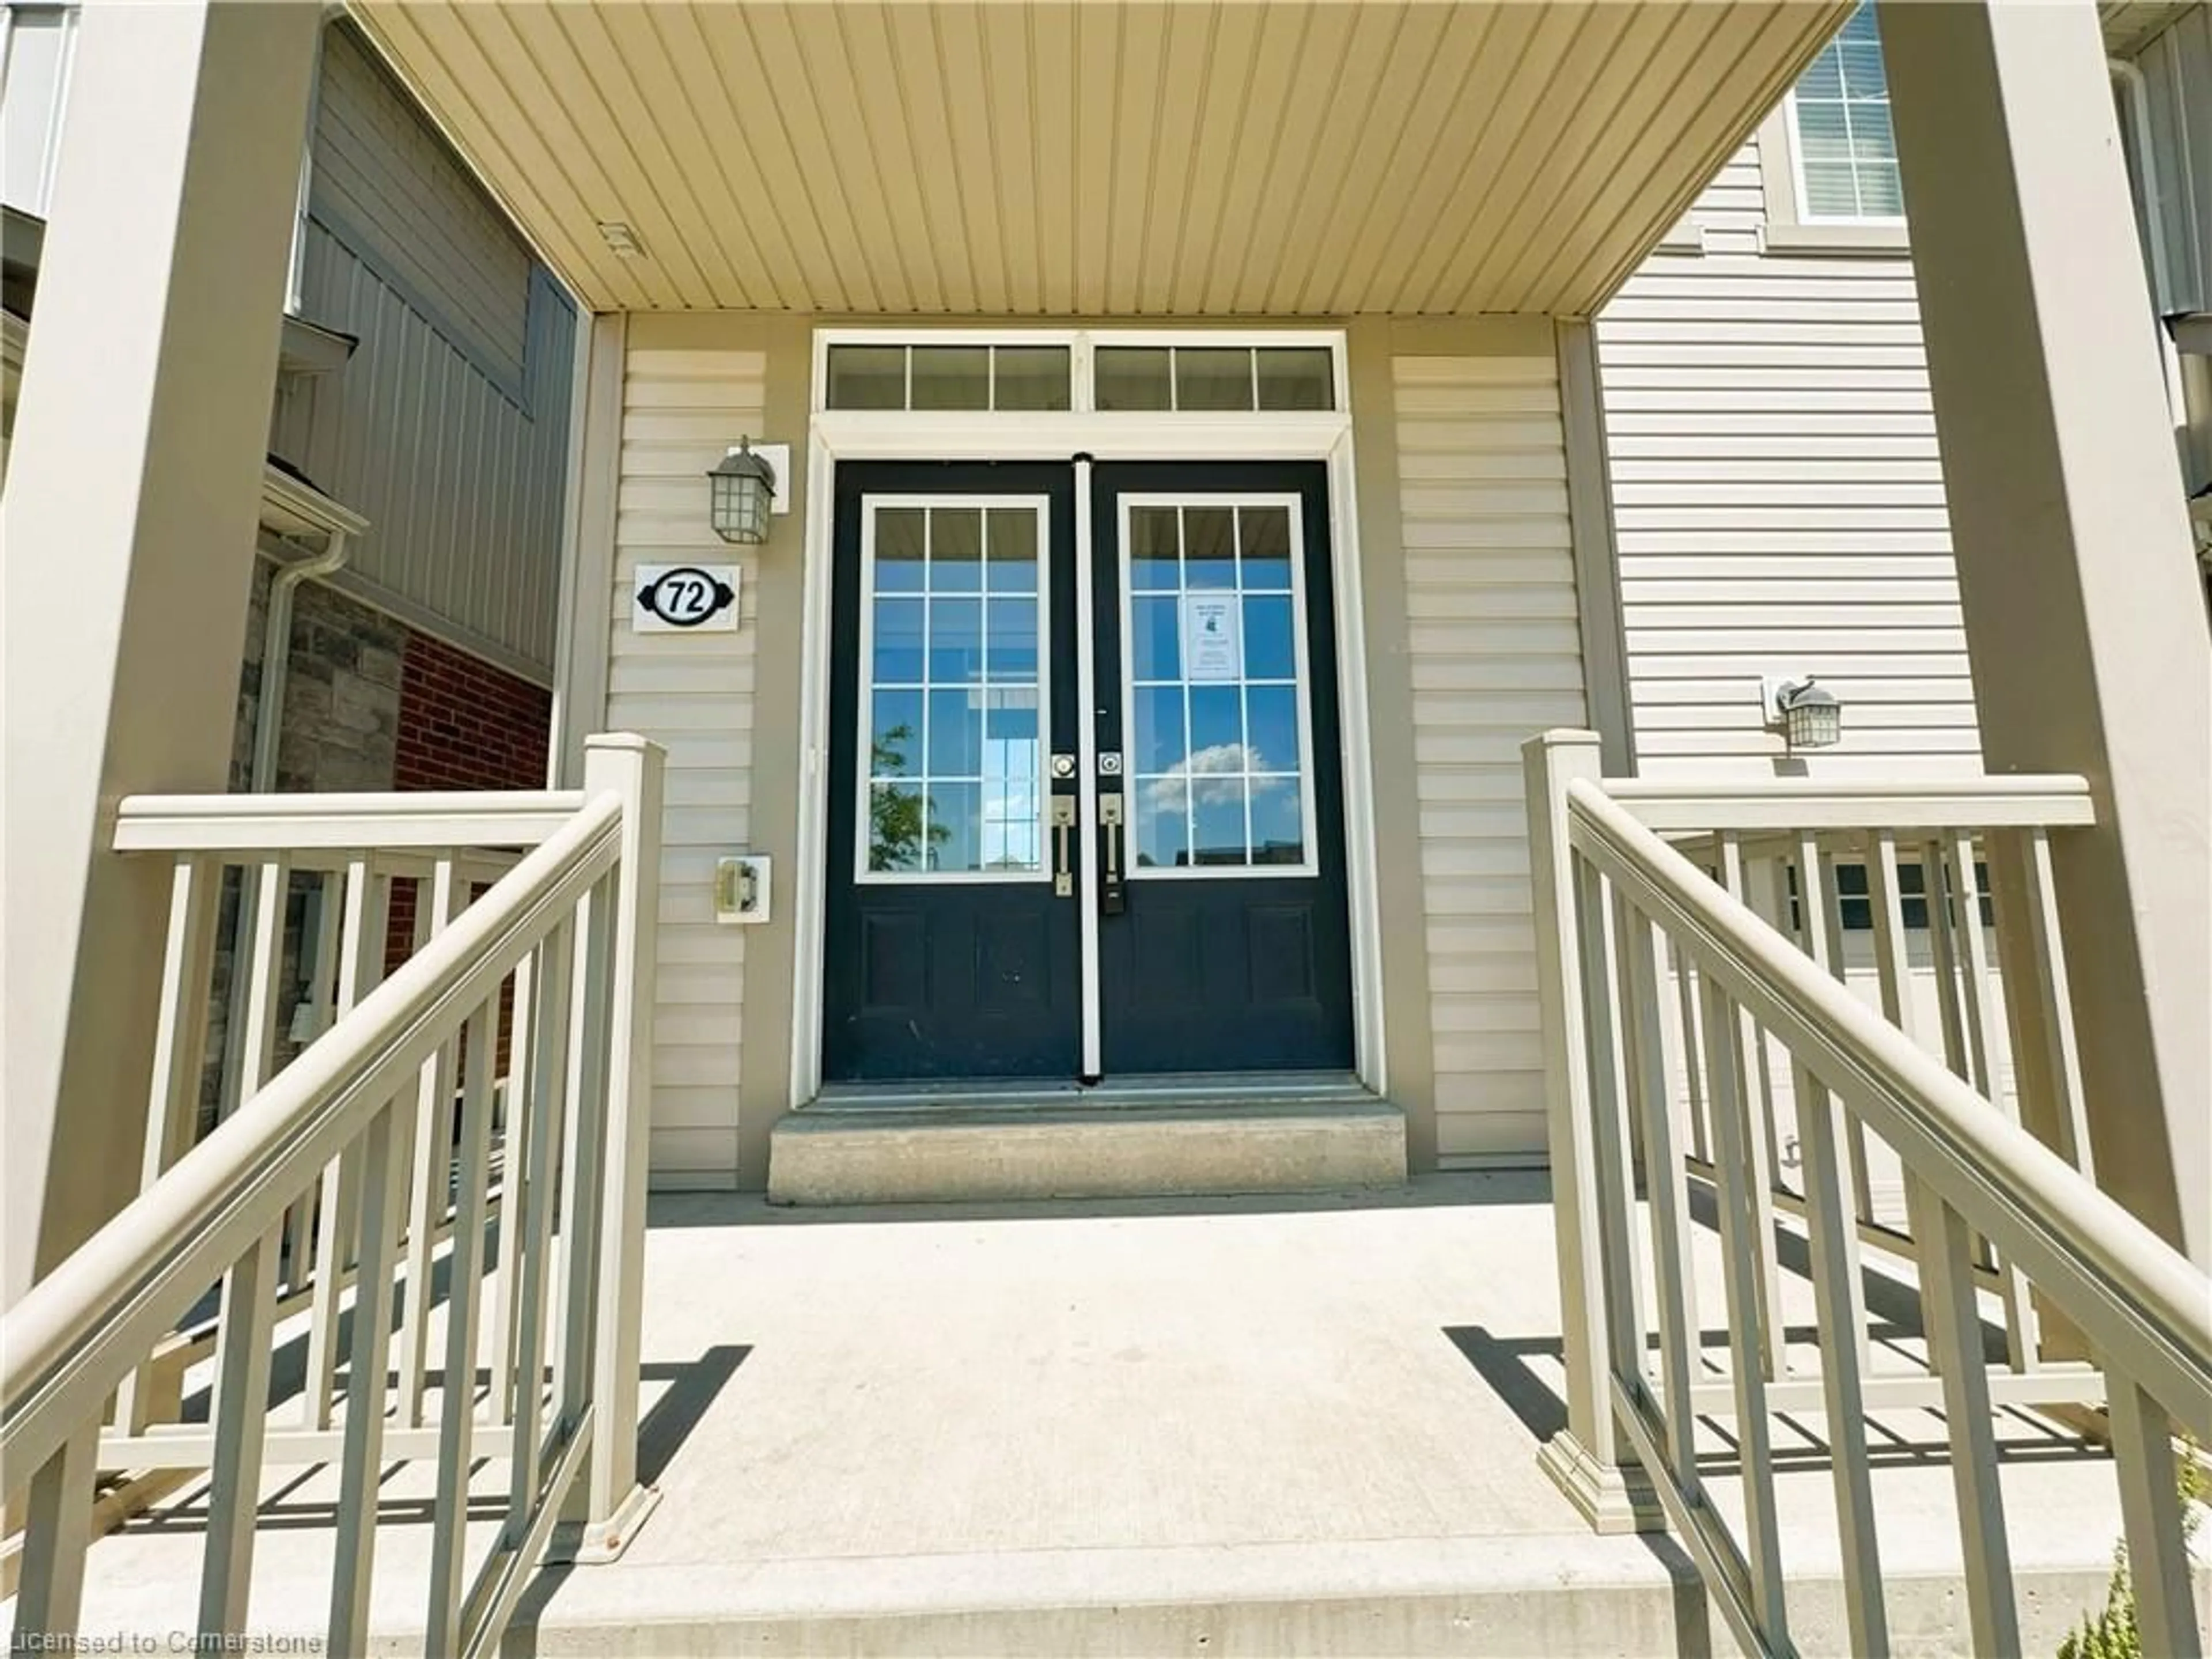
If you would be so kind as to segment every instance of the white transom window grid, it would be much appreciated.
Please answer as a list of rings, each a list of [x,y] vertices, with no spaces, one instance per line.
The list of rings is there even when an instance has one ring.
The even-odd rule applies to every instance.
[[[1263,421],[1340,414],[1349,406],[1343,332],[1322,329],[932,329],[852,328],[816,331],[812,408],[817,414],[895,416],[915,422],[1000,419],[1028,422],[1099,413]]]

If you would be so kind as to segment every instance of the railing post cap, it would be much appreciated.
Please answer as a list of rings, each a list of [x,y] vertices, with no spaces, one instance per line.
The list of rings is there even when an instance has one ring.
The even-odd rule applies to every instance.
[[[610,732],[588,734],[584,740],[586,751],[599,750],[643,752],[660,750],[661,745],[638,733],[625,732]]]
[[[1524,741],[1522,747],[1524,754],[1576,750],[1596,751],[1601,749],[1602,739],[1597,732],[1585,729],[1560,727],[1547,730],[1532,736]]]

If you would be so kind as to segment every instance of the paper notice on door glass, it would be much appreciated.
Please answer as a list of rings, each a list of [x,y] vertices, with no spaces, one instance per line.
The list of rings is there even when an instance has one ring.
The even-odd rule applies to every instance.
[[[1182,599],[1182,650],[1183,678],[1187,683],[1236,682],[1243,678],[1240,618],[1237,596],[1187,593]]]

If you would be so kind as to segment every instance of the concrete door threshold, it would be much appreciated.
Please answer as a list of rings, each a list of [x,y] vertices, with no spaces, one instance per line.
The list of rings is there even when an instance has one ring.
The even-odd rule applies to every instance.
[[[1399,1109],[1340,1079],[1287,1078],[1259,1082],[1240,1079],[1076,1091],[1023,1087],[933,1088],[926,1093],[848,1092],[780,1120],[771,1133],[768,1194],[772,1204],[814,1205],[1273,1193],[1400,1186],[1407,1180],[1405,1118]]]

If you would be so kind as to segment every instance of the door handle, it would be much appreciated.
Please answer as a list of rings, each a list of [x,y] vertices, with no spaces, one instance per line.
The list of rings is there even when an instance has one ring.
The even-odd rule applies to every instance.
[[[1054,847],[1054,896],[1066,897],[1073,895],[1074,881],[1071,856],[1073,835],[1077,819],[1076,800],[1072,795],[1057,794],[1049,797],[1049,822],[1053,829]]]
[[[1098,798],[1102,863],[1100,889],[1101,914],[1109,916],[1123,914],[1126,908],[1124,851],[1124,796],[1120,790],[1101,792]]]

